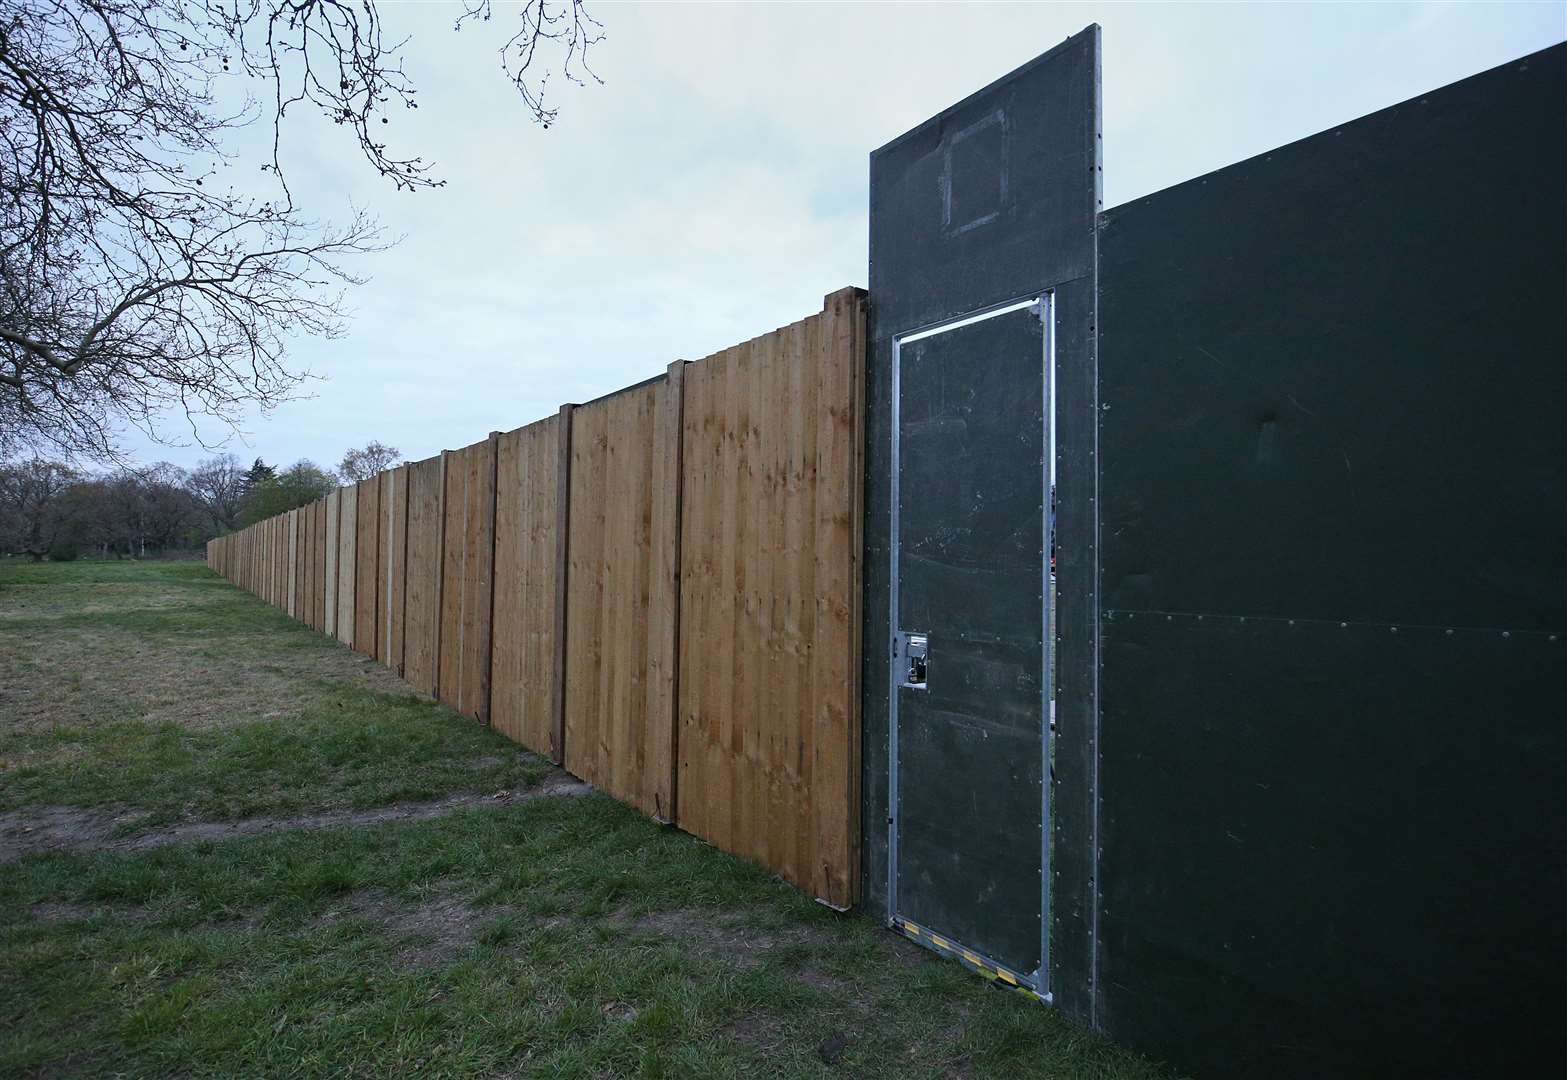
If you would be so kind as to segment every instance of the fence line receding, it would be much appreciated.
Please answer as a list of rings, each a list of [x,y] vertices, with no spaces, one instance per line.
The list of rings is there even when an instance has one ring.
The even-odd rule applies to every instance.
[[[835,908],[857,900],[859,856],[859,626],[865,293],[846,288],[827,297],[823,312],[694,363],[678,362],[652,380],[454,451],[398,467],[209,544],[208,565],[240,587],[398,672],[410,684],[557,762],[619,800],[762,864]]]

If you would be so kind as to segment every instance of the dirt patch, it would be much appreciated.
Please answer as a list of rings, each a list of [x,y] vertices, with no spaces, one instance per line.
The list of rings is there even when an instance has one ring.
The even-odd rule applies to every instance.
[[[789,1041],[790,1036],[784,1023],[775,1015],[764,1012],[749,1012],[741,1015],[719,1029],[718,1034],[754,1049],[765,1055],[780,1049]]]
[[[443,892],[413,901],[393,896],[377,887],[354,892],[320,919],[317,925],[330,925],[349,917],[363,920],[375,926],[394,942],[393,966],[400,971],[430,970],[446,965],[472,944],[480,931],[497,917],[510,912],[509,908],[477,908],[461,897]]]
[[[698,909],[670,909],[623,921],[636,931],[679,940],[701,954],[724,959],[745,970],[761,964],[772,951],[782,946],[798,944],[831,944],[834,939],[828,931],[808,926],[794,926],[778,929],[760,929],[744,925],[739,918],[720,912]]]
[[[886,935],[881,935],[883,947],[907,966],[916,967],[929,963],[938,961],[937,955],[930,950],[917,944],[899,933],[894,932]]]
[[[793,973],[796,980],[819,991],[837,996],[850,996],[856,988],[852,982],[807,966]]]
[[[55,851],[79,852],[84,851],[136,852],[169,844],[233,838],[282,831],[429,819],[470,807],[500,807],[542,797],[583,795],[593,788],[558,769],[533,788],[490,795],[459,794],[435,801],[398,803],[363,810],[343,809],[291,817],[262,816],[223,822],[193,821],[123,835],[147,816],[146,812],[119,807],[106,809],[57,806],[27,807],[0,814],[0,865],[32,854]]]
[[[82,922],[101,917],[111,918],[117,921],[137,923],[145,921],[150,916],[145,908],[133,905],[97,906],[55,901],[33,903],[27,910],[33,920],[48,923]]]

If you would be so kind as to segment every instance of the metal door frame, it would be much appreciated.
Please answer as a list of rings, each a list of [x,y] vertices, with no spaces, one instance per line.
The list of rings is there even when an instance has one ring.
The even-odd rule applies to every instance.
[[[988,975],[1023,988],[1048,1003],[1052,1001],[1049,982],[1050,895],[1050,798],[1054,732],[1050,712],[1054,689],[1051,664],[1050,610],[1051,479],[1053,464],[1054,428],[1055,310],[1053,289],[999,304],[894,336],[892,344],[889,569],[889,678],[888,897],[889,926],[916,941],[958,959]],[[1042,640],[1042,693],[1040,721],[1042,727],[1040,968],[1032,973],[1016,972],[901,915],[898,909],[899,740],[899,691],[902,681],[899,663],[905,630],[899,623],[899,571],[901,560],[899,517],[900,494],[901,354],[903,346],[1032,307],[1042,322],[1043,469]]]

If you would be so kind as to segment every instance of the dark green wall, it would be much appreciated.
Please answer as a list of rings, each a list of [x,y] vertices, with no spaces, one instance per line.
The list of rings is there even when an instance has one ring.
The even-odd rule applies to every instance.
[[[1100,672],[1097,1022],[1112,1035],[1207,1076],[1486,1075],[1519,1063],[1560,1023],[1567,895],[1567,63],[1563,45],[1101,215],[1099,317]]]

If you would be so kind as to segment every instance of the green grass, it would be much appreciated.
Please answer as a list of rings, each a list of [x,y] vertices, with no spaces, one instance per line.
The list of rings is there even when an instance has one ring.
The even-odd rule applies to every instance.
[[[40,709],[30,724],[0,724],[0,811],[26,805],[105,806],[148,812],[137,823],[144,828],[189,816],[210,820],[338,808],[364,808],[461,792],[490,793],[532,786],[546,769],[537,756],[413,693],[387,673],[227,584],[199,564],[118,562],[34,564],[0,560],[0,671],[7,695],[35,691],[46,703],[64,702],[58,712]],[[344,671],[378,677],[380,690],[344,679]],[[145,700],[148,686],[166,681],[168,700]]]
[[[462,809],[436,818],[177,843],[142,851],[37,853],[0,870],[0,1075],[704,1077],[1160,1077],[1154,1066],[1064,1022],[1049,1010],[896,939],[869,919],[833,914],[759,869],[595,794]],[[26,643],[36,663],[1,658],[0,806],[19,816],[47,806],[133,806],[166,821],[363,806],[537,780],[545,768],[537,759],[445,708],[389,689],[346,652],[188,564],[27,566],[0,561],[0,652]],[[203,673],[179,703],[136,692],[138,665],[157,662],[178,686],[181,663]],[[287,701],[255,704],[255,666],[276,666]],[[82,671],[79,687],[47,655],[87,656],[125,671]]]
[[[247,721],[228,728],[192,731],[170,722],[148,724],[129,721],[0,736],[0,753],[17,764],[7,772],[0,794],[0,810],[31,804],[94,806],[109,804],[151,812],[137,822],[145,828],[191,816],[208,821],[344,807],[362,809],[408,800],[426,800],[457,792],[493,792],[531,787],[548,769],[538,758],[474,725],[454,719],[447,708],[413,696],[399,697],[327,686],[318,701],[293,715],[269,721]]]

